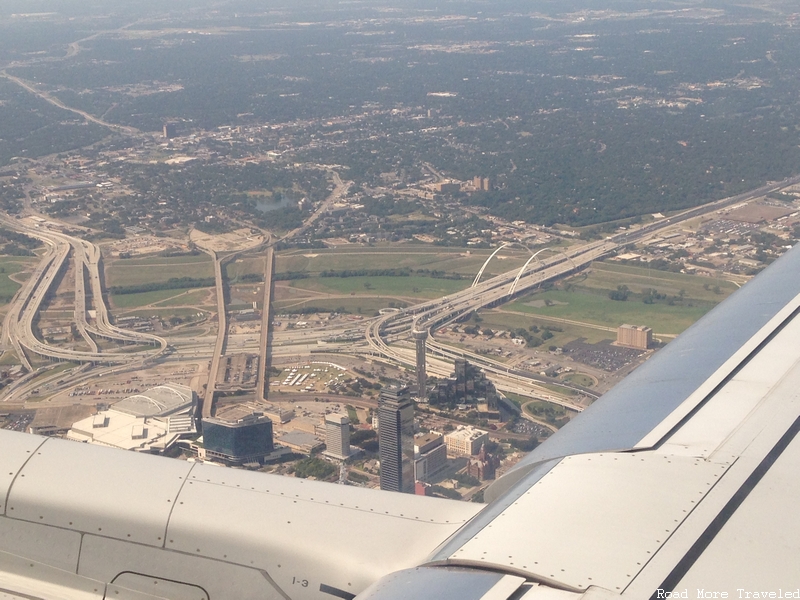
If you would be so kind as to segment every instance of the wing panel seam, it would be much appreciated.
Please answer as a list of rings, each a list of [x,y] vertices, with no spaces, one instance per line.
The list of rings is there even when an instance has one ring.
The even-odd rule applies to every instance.
[[[728,521],[747,498],[752,491],[795,438],[800,430],[800,417],[798,417],[734,494],[715,518],[710,523],[684,556],[666,577],[659,588],[651,595],[650,600],[657,600],[659,591],[668,592],[672,591],[693,566]]]
[[[183,477],[183,480],[179,489],[175,496],[174,500],[171,505],[166,521],[163,535],[162,548],[166,550],[166,546],[171,518],[186,483],[189,479],[194,468],[197,463],[193,463],[190,468]]]
[[[2,515],[11,518],[8,514],[8,507],[11,493],[15,483],[20,474],[28,463],[33,457],[43,446],[50,438],[44,438],[42,442],[33,450],[30,453],[28,457],[14,475],[8,488],[3,509]]]
[[[800,314],[800,307],[797,307],[790,315],[774,328],[772,332],[763,340],[745,357],[707,394],[700,400],[654,444],[650,446],[634,447],[631,451],[640,451],[660,448],[682,427],[694,416],[712,399],[762,351],[784,328]]]

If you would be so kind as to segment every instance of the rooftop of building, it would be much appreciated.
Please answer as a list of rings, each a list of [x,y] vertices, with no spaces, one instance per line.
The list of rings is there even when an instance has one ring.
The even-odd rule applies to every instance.
[[[392,387],[382,389],[379,396],[379,407],[384,404],[388,406],[397,405],[402,405],[410,402],[409,387],[399,388]]]
[[[320,448],[323,444],[319,438],[312,434],[300,431],[292,431],[282,435],[280,438],[276,439],[276,443],[309,453],[313,452],[315,449]]]
[[[349,416],[342,414],[329,414],[325,416],[325,422],[334,424],[338,425],[342,425],[349,424]]]
[[[192,390],[187,386],[171,383],[166,384],[157,386],[146,391],[126,398],[114,404],[113,407],[116,411],[140,417],[163,416],[191,407],[194,396]]]
[[[96,407],[94,404],[76,405],[57,407],[45,407],[37,409],[35,416],[29,427],[29,432],[36,433],[44,429],[59,430],[69,429],[73,424],[90,416],[96,412]]]
[[[419,434],[414,437],[414,442],[416,446],[421,447],[426,445],[437,440],[438,439],[442,439],[443,435],[439,433],[433,432],[423,434]]]
[[[169,421],[155,418],[146,418],[119,411],[112,408],[84,419],[75,423],[68,433],[66,438],[78,441],[100,444],[123,449],[145,451],[162,451],[171,445],[180,437],[180,433],[169,431]]]
[[[67,435],[71,439],[131,450],[161,452],[182,436],[196,433],[193,411],[195,396],[190,387],[169,383],[126,398],[114,404],[107,410],[103,410],[91,415],[69,413],[76,417]]]
[[[254,422],[266,417],[265,416],[273,407],[270,405],[262,405],[250,402],[238,403],[219,407],[214,417],[203,419],[205,421],[227,425],[238,425]]]
[[[473,441],[488,433],[470,426],[462,426],[444,436],[450,439],[456,439],[466,441]]]

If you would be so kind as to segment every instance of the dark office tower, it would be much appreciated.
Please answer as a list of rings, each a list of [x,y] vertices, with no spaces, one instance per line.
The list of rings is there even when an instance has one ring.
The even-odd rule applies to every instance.
[[[413,409],[407,388],[381,391],[378,408],[379,430],[380,485],[382,490],[410,493],[414,493],[415,486],[413,470],[414,466]]]
[[[204,457],[233,465],[240,465],[246,462],[259,462],[273,451],[273,427],[271,419],[257,412],[234,421],[230,421],[214,417],[203,419]]]
[[[170,139],[177,137],[177,127],[175,123],[166,123],[163,127],[163,134],[165,138]]]
[[[418,390],[417,396],[420,400],[424,400],[426,396],[427,375],[426,370],[426,341],[428,337],[428,330],[415,330],[412,332],[416,345],[416,366]]]
[[[454,372],[455,378],[457,383],[461,383],[465,382],[466,378],[467,366],[468,362],[464,359],[455,359],[454,366]]]

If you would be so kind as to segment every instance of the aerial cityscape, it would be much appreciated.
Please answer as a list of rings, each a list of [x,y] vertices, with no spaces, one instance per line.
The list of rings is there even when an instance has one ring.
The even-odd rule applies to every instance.
[[[800,277],[800,94],[800,8],[790,0],[496,0],[300,0],[176,0],[172,1],[5,0],[0,6],[0,589],[8,598],[124,599],[567,600],[610,598],[799,598],[800,520],[796,519],[800,460]]]
[[[40,12],[24,2],[0,15],[0,189],[4,318],[2,330],[2,412],[6,428],[133,450],[300,477],[480,502],[485,487],[800,238],[800,173],[797,137],[796,16],[780,8],[728,10],[698,2],[634,10],[625,3],[603,9],[509,2],[480,7],[464,2],[441,7],[334,4],[286,6],[191,5],[165,13],[144,5],[96,13],[74,7]]]

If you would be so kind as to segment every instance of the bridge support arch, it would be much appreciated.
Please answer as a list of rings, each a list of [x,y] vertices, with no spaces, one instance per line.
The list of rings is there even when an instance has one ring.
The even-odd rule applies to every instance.
[[[508,294],[509,296],[513,295],[516,289],[517,285],[525,270],[537,255],[546,250],[553,250],[555,249],[547,247],[539,250],[530,257],[522,267],[515,278],[510,287]],[[576,267],[575,263],[569,255],[562,251],[558,251],[572,264],[574,270]]]
[[[480,269],[475,278],[473,282],[471,287],[475,288],[478,284],[486,267],[495,255],[503,249],[509,245],[507,243],[503,243],[489,256]]]

